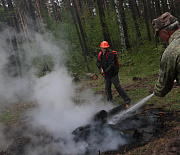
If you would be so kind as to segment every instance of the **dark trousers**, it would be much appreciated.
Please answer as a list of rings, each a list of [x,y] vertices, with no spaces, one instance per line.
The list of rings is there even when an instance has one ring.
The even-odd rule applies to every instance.
[[[109,78],[110,77],[105,77],[105,89],[107,96],[107,101],[111,102],[113,101],[111,88],[112,82],[113,84],[121,97],[122,97],[125,102],[129,101],[130,100],[131,100],[123,88],[121,87],[120,82],[117,74],[116,76]]]

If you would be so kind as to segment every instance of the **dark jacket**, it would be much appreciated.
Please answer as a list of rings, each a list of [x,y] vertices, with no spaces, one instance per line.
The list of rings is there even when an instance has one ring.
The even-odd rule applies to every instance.
[[[115,55],[111,52],[108,51],[104,56],[102,52],[98,57],[96,64],[98,68],[101,68],[101,66],[103,70],[106,78],[110,78],[115,76],[118,75],[118,68],[115,63]]]

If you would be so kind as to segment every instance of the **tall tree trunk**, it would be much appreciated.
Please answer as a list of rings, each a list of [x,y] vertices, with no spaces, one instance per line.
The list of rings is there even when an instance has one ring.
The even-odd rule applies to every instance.
[[[36,8],[39,20],[41,26],[42,21],[41,12],[40,6],[37,0],[35,0]]]
[[[80,43],[83,53],[83,55],[85,59],[86,62],[87,60],[86,56],[85,51],[81,37],[78,27],[75,14],[73,9],[72,8],[70,1],[71,0],[68,0],[69,4],[69,8],[70,8],[73,21],[77,32]]]
[[[62,13],[61,9],[60,5],[61,7],[60,1],[58,1],[57,8],[57,10],[58,18],[61,22],[63,18],[62,17]]]
[[[12,49],[11,52],[7,53],[8,55],[8,60],[7,67],[8,75],[12,77],[17,77],[18,75],[18,70],[14,54],[13,53],[13,49],[11,47],[11,42],[8,38],[7,40],[7,43],[9,48]],[[8,12],[5,1],[3,0],[1,0],[1,1],[3,5],[5,14],[8,14]],[[13,26],[12,25],[9,18],[7,18],[6,21],[9,26]],[[8,49],[7,51],[9,51]]]
[[[26,0],[26,3],[28,7],[28,12],[29,10],[30,16],[32,18],[28,19],[28,26],[29,24],[31,28],[33,28],[37,33],[38,29],[37,26],[35,21],[36,21],[35,13],[33,5],[31,1],[32,0]]]
[[[175,0],[174,3],[175,9],[175,13],[177,13],[173,16],[175,16],[179,19],[177,20],[180,21],[180,0]]]
[[[82,6],[79,6],[78,2],[79,1],[75,0],[75,4],[77,7],[76,8],[78,12],[78,14],[81,20],[82,9]]]
[[[161,0],[163,13],[168,12],[169,11],[168,7],[167,0]]]
[[[93,13],[91,12],[90,5],[91,5],[90,0],[87,0],[87,2],[89,13],[90,18]]]
[[[149,18],[147,8],[146,0],[142,0],[142,1],[144,8],[144,17],[147,30],[148,34],[148,38],[150,42],[151,41],[151,37],[149,23]]]
[[[47,0],[47,5],[49,16],[50,20],[51,18],[51,14],[49,4],[49,0]]]
[[[147,6],[148,10],[148,12],[151,22],[152,22],[155,17],[155,10],[152,3],[152,0],[148,0],[147,3],[148,8]]]
[[[41,11],[43,8],[43,4],[42,0],[39,0],[40,7]]]
[[[127,50],[130,49],[130,45],[128,37],[127,26],[126,21],[125,10],[124,12],[123,1],[125,0],[119,0],[119,4],[121,17],[122,21],[123,29],[125,40],[125,45]]]
[[[136,0],[131,1],[133,2],[133,6],[135,11],[135,14],[137,18],[140,18],[140,14],[141,14],[139,11],[138,6],[136,2]],[[139,4],[140,6],[140,3]]]
[[[170,5],[170,11],[173,16],[178,16],[176,13],[175,4],[173,0],[168,0]],[[179,15],[179,12],[178,13]]]
[[[76,4],[75,0],[73,0],[73,4],[75,12],[75,13],[77,20],[80,30],[83,43],[84,51],[83,52],[85,60],[85,61],[87,68],[88,72],[90,72],[90,69],[88,64],[87,57],[85,56],[89,55],[88,48],[86,43],[86,39],[85,34],[83,30],[82,24],[79,16],[77,8],[78,6]]]
[[[104,40],[108,42],[111,48],[113,49],[113,48],[109,32],[108,27],[106,23],[104,11],[103,7],[103,3],[102,0],[97,0],[98,9],[101,23],[102,28],[103,32]]]
[[[50,12],[49,3],[46,3],[49,1],[43,0],[39,0],[39,2],[40,6],[39,4],[40,8],[39,12],[41,12],[41,16],[43,20],[44,16],[46,20],[47,18],[46,17],[47,15],[51,21],[51,16]],[[48,15],[49,15],[50,16],[48,16]]]
[[[79,6],[81,14],[83,14],[83,10],[81,2],[81,0],[76,0],[78,1],[77,5]]]
[[[22,53],[23,63],[25,67],[28,67],[28,63],[27,62],[25,50],[23,46],[23,43],[26,41],[27,35],[25,28],[24,22],[23,18],[22,11],[20,8],[20,4],[19,3],[21,2],[16,2],[17,10],[18,10],[18,14],[17,15],[15,11],[15,14],[17,19],[19,14],[19,20],[22,22],[18,22],[19,27],[20,31],[19,33],[21,34],[17,36],[20,36],[16,38],[18,39],[17,40],[19,44],[20,51],[22,51]]]
[[[140,41],[140,43],[142,43],[141,40],[141,35],[139,27],[137,21],[135,14],[134,8],[131,2],[131,0],[128,0],[129,4],[129,7],[131,11],[132,17],[134,21],[135,28],[137,33],[138,41]]]
[[[18,2],[17,3],[17,8],[20,19],[23,31],[25,36],[27,37],[27,34],[25,30],[25,24],[24,23],[22,11]]]
[[[88,4],[83,1],[85,0],[82,0],[82,8],[84,11],[83,12],[84,16],[85,14],[84,21],[87,22],[89,17],[91,16],[88,16],[89,10],[87,10],[88,5],[86,5]],[[85,19],[86,19],[87,20],[85,20]]]
[[[154,0],[152,0],[152,7],[154,11],[154,18],[157,18],[158,17],[156,12],[156,8]]]
[[[109,13],[108,6],[106,0],[103,0],[105,10],[106,10],[109,15]]]
[[[55,19],[58,24],[58,19],[56,6],[55,5],[54,0],[51,0],[52,5],[53,7],[53,11],[55,18]]]
[[[11,0],[7,0],[8,7],[10,12],[12,25],[10,26],[13,26],[18,33],[20,32],[20,30],[17,19],[15,15],[14,6],[13,8],[12,1]]]
[[[121,49],[123,49],[125,45],[125,43],[124,32],[122,23],[122,19],[120,15],[120,12],[118,6],[119,6],[117,0],[114,0],[114,6],[116,11],[117,17],[119,28],[120,37],[121,41]]]
[[[142,11],[141,6],[141,2],[140,1],[142,0],[137,0],[138,6],[138,10],[140,15]]]
[[[18,51],[18,47],[17,42],[18,42],[16,37],[14,33],[14,36],[12,40],[13,50],[14,48],[14,54],[18,69],[19,73],[19,76],[22,77],[22,72],[21,63]],[[14,8],[12,4],[12,1],[11,0],[7,0],[9,11],[11,12],[10,14],[12,18],[11,19],[12,23],[13,21],[12,25],[15,29],[15,30],[18,34],[20,31],[19,25],[18,24],[17,19],[15,15]]]
[[[78,13],[80,13],[80,11],[78,5],[77,0],[73,0],[73,4],[75,11],[76,16],[80,30],[83,42],[85,50],[87,55],[89,55],[89,52],[86,41],[87,37],[86,36],[85,29],[83,27],[82,22],[80,16],[82,15]]]
[[[156,11],[156,15],[157,17],[161,15],[161,10],[159,0],[153,0],[155,3]]]

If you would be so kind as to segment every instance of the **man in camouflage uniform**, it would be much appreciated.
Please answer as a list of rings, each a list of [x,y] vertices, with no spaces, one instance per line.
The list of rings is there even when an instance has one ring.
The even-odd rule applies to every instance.
[[[159,76],[154,88],[154,93],[156,96],[163,97],[171,90],[173,86],[174,81],[175,79],[180,86],[180,27],[179,23],[175,17],[170,14],[171,13],[166,12],[156,19],[152,20],[152,24],[155,34],[155,36],[160,36],[161,40],[169,44],[168,46],[163,53],[161,58],[160,65]]]

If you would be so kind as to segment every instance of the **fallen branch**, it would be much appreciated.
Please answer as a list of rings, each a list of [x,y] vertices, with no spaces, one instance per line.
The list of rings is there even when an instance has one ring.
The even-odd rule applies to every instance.
[[[87,76],[94,80],[98,79],[98,75],[91,73],[87,73]]]
[[[133,62],[133,60],[129,60],[127,61],[122,64],[119,65],[121,66],[127,66],[132,64]]]

